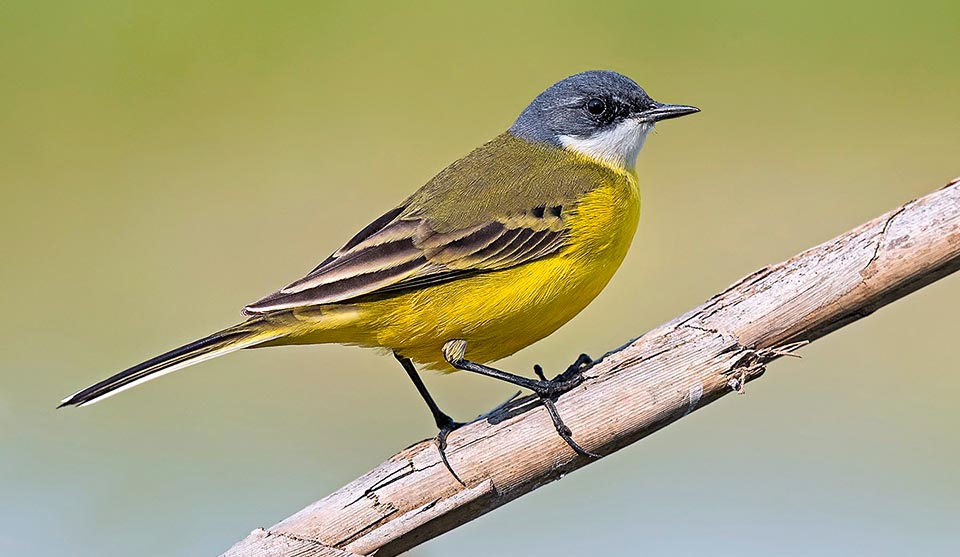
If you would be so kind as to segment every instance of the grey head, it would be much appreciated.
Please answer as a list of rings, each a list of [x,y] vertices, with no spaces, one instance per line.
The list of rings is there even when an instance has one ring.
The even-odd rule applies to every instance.
[[[664,104],[654,101],[636,82],[614,71],[594,70],[574,75],[560,81],[541,93],[520,115],[508,132],[520,138],[569,149],[617,166],[632,168],[645,138],[656,122],[698,112],[693,106]]]

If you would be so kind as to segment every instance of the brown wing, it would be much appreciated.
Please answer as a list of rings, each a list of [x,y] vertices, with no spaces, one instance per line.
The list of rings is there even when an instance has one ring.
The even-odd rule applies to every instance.
[[[302,279],[246,307],[244,313],[253,314],[297,307],[343,302],[364,296],[388,294],[508,268],[556,253],[566,242],[568,221],[583,196],[603,183],[619,179],[611,170],[557,148],[528,142],[504,133],[446,168],[399,206],[374,221]]]
[[[536,207],[527,212],[495,219],[488,223],[446,232],[438,232],[428,218],[402,217],[404,206],[392,210],[369,225],[305,277],[244,308],[245,313],[254,314],[292,308],[348,301],[365,295],[395,293],[461,278],[479,273],[505,269],[555,253],[565,243],[567,216],[560,206],[550,207]]]

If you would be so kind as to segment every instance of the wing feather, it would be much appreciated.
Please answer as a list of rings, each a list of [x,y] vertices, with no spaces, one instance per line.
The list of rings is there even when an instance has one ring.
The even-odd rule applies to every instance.
[[[281,293],[294,293],[336,282],[357,275],[372,273],[401,265],[423,256],[422,250],[415,245],[413,238],[408,237],[364,248],[332,260],[326,265],[315,270],[309,275],[281,289]]]
[[[339,256],[343,252],[351,249],[358,244],[372,235],[380,231],[388,224],[394,221],[403,211],[406,207],[400,206],[389,211],[376,219],[364,228],[353,237],[341,248],[319,264],[311,271],[311,274]]]
[[[507,229],[503,223],[493,222],[472,230],[469,234],[458,237],[447,234],[433,236],[428,244],[423,242],[422,247],[431,261],[441,264],[451,264],[483,249],[502,236]]]
[[[381,225],[378,230],[341,248],[307,276],[244,308],[245,313],[253,314],[305,306],[346,302],[363,296],[395,293],[458,279],[475,274],[505,269],[555,253],[565,244],[566,228],[554,222],[561,216],[535,217],[528,214],[443,233],[434,232],[427,219],[399,220]]]
[[[383,296],[504,269],[556,254],[567,242],[569,221],[582,197],[602,184],[619,178],[614,171],[547,145],[532,144],[505,133],[446,168],[399,206],[377,218],[303,278],[245,308],[244,313],[255,314],[296,307],[346,302],[369,296]]]

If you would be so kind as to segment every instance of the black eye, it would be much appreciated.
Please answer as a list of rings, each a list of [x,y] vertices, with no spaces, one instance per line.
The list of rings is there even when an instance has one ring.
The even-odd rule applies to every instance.
[[[603,113],[606,109],[606,105],[603,100],[594,98],[589,100],[586,105],[587,111],[594,115],[599,115]]]

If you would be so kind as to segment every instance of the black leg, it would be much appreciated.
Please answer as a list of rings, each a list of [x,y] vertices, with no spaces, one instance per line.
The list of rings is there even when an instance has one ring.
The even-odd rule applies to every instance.
[[[529,389],[542,398],[549,398],[558,396],[574,388],[583,382],[582,368],[576,364],[552,380],[546,380],[541,367],[537,373],[541,378],[536,380],[510,373],[488,366],[470,361],[465,359],[466,341],[450,341],[444,347],[443,354],[447,362],[457,369],[468,371],[505,381],[523,388]],[[581,355],[579,361],[586,355]],[[536,371],[539,366],[535,366]]]
[[[448,434],[465,424],[456,422],[448,415],[442,411],[428,391],[411,360],[394,352],[395,358],[400,362],[429,408],[439,430],[436,440],[441,458],[445,466],[459,483],[466,485],[453,470],[448,461],[445,452]]]
[[[530,390],[537,394],[548,411],[558,433],[574,451],[583,456],[598,458],[596,454],[587,451],[578,445],[572,438],[570,429],[564,424],[554,404],[555,398],[583,383],[582,373],[584,360],[593,362],[583,353],[572,366],[552,380],[547,380],[540,366],[535,366],[535,371],[540,379],[534,380],[470,361],[465,359],[466,341],[449,341],[444,345],[443,354],[446,360],[456,369],[468,371],[495,378]]]
[[[401,364],[405,370],[429,408],[438,428],[442,430],[449,428],[451,430],[462,424],[453,421],[451,417],[442,411],[438,406],[426,388],[412,361],[395,353],[395,357]]]

